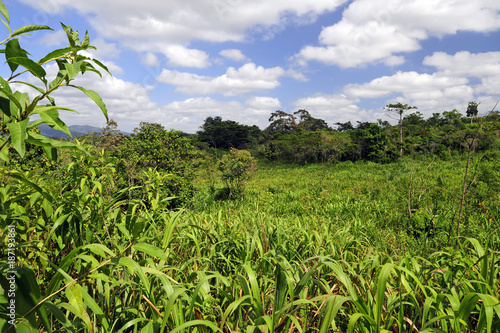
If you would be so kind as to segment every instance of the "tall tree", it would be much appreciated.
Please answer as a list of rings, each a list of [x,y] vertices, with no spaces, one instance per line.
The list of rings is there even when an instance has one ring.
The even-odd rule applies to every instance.
[[[99,146],[107,150],[116,152],[124,142],[126,137],[123,133],[119,131],[117,122],[112,119],[110,119],[102,130],[99,142]]]
[[[400,155],[404,154],[403,153],[403,116],[405,112],[412,109],[416,109],[418,108],[414,106],[410,106],[407,104],[397,103],[395,104],[390,104],[386,105],[385,109],[391,112],[395,113],[399,115],[398,126],[399,126],[400,142]]]
[[[227,149],[234,148],[240,149],[245,148],[257,139],[261,133],[261,130],[255,125],[251,126],[243,125],[231,120],[222,121],[222,117],[219,116],[215,117],[207,117],[197,133],[198,137],[198,141],[207,143],[210,147]]]
[[[352,121],[349,121],[344,123],[338,122],[334,124],[338,126],[336,130],[340,132],[342,132],[352,130],[354,129],[354,127],[351,122]]]
[[[300,121],[297,127],[300,129],[308,131],[314,131],[327,129],[329,128],[327,124],[324,120],[312,117],[308,111],[303,109],[301,109],[293,113],[298,117]]]
[[[471,118],[471,124],[472,122],[473,117],[477,117],[478,111],[478,107],[480,103],[474,102],[476,101],[472,101],[468,103],[467,111],[466,112],[466,116]]]
[[[290,133],[296,129],[297,125],[295,119],[297,118],[293,115],[280,110],[275,111],[277,112],[272,112],[269,120],[271,123],[266,130],[272,133]]]

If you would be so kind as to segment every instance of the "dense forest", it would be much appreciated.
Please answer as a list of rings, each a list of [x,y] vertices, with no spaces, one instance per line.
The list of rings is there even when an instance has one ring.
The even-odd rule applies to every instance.
[[[377,123],[359,122],[354,126],[350,121],[345,123],[336,123],[333,130],[324,120],[312,117],[308,111],[300,110],[290,114],[279,110],[271,114],[269,126],[262,132],[255,126],[245,126],[230,120],[223,121],[220,117],[208,117],[193,140],[205,145],[196,144],[201,148],[209,147],[226,149],[233,148],[251,150],[255,156],[264,158],[270,161],[278,161],[286,163],[306,163],[368,160],[378,162],[391,162],[402,156],[435,155],[443,160],[464,150],[467,140],[475,136],[474,149],[481,151],[494,151],[499,149],[499,122],[500,116],[497,111],[490,112],[487,117],[477,117],[477,105],[474,112],[470,112],[470,105],[475,106],[477,102],[470,102],[466,118],[457,110],[434,113],[432,117],[425,119],[419,111],[410,113],[407,105],[397,104],[395,110],[402,115],[399,125],[391,126],[388,121],[379,119]]]
[[[129,136],[119,132],[117,123],[110,119],[100,133],[91,133],[68,140],[43,135],[40,125],[71,135],[58,112],[71,110],[56,103],[51,93],[62,87],[79,90],[96,103],[107,120],[107,108],[97,92],[73,84],[75,76],[109,72],[105,65],[81,52],[92,49],[88,34],[80,38],[78,32],[62,24],[69,46],[53,51],[35,62],[20,45],[18,36],[50,27],[37,25],[11,30],[6,6],[0,0],[0,14],[9,34],[0,44],[12,75],[0,79],[0,218],[0,331],[5,332],[244,332],[500,332],[500,193],[500,114],[494,110],[480,116],[477,102],[469,102],[465,117],[457,110],[443,112],[426,119],[412,106],[390,103],[385,109],[399,120],[396,126],[385,121],[329,124],[302,109],[290,114],[279,110],[272,113],[265,131],[216,116],[208,117],[194,136],[164,128],[161,124],[142,122]],[[55,64],[59,72],[50,80],[43,66]],[[32,95],[15,89],[22,83],[32,90]],[[29,74],[33,80],[24,83],[22,74]]]

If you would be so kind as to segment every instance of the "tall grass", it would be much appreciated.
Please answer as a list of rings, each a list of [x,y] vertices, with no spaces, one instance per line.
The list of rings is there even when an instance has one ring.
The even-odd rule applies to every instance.
[[[56,186],[47,189],[11,179],[9,187],[3,186],[1,198],[4,221],[16,223],[21,240],[18,246],[19,256],[16,330],[21,331],[113,332],[468,332],[496,332],[500,330],[499,265],[498,201],[469,202],[467,225],[471,228],[458,240],[459,248],[447,247],[445,230],[453,212],[457,193],[453,189],[461,180],[454,164],[438,162],[425,178],[412,202],[413,218],[408,218],[409,163],[382,165],[369,163],[298,167],[261,167],[255,179],[248,184],[245,199],[230,201],[215,201],[209,185],[200,174],[197,193],[189,209],[172,212],[158,206],[146,208],[141,202],[120,201],[119,197],[102,194],[109,184],[106,174],[95,173],[81,178],[70,195]],[[13,331],[7,321],[6,297],[0,298],[1,324],[4,330]],[[424,161],[411,165],[417,177],[429,163]],[[32,196],[29,200],[13,202],[18,195]],[[2,274],[1,287],[7,291],[7,282]],[[5,273],[9,268],[3,263],[1,270]],[[488,213],[485,224],[485,205]]]

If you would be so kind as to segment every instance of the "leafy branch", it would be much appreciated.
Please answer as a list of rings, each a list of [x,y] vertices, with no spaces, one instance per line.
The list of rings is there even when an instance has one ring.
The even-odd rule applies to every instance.
[[[102,77],[101,70],[111,74],[106,66],[97,59],[92,59],[82,54],[82,50],[97,49],[90,44],[89,35],[86,31],[84,38],[80,41],[78,32],[61,23],[63,29],[66,33],[68,40],[68,47],[54,50],[37,61],[30,59],[28,52],[21,47],[18,37],[36,31],[54,29],[43,25],[27,25],[13,31],[10,27],[10,16],[4,3],[0,0],[0,19],[7,28],[9,35],[0,42],[0,47],[4,46],[0,53],[4,53],[6,62],[12,72],[8,79],[0,78],[0,132],[4,134],[4,138],[0,142],[0,159],[9,162],[9,149],[13,148],[22,158],[26,153],[26,143],[42,146],[50,160],[56,159],[55,148],[68,148],[77,149],[73,144],[67,144],[63,147],[57,141],[36,133],[32,129],[41,124],[47,124],[52,128],[70,135],[70,131],[59,115],[59,111],[76,111],[71,109],[58,106],[50,95],[63,86],[67,86],[80,90],[98,105],[108,121],[107,109],[103,100],[95,91],[71,84],[75,77],[92,71]],[[12,90],[11,83],[26,85],[39,93],[31,101],[27,93]],[[49,81],[44,66],[55,62],[59,69],[54,79]],[[39,81],[42,87],[18,79],[22,74],[29,73]],[[30,117],[37,113],[41,119],[31,122]],[[48,100],[50,104],[46,105],[38,105],[42,100]]]

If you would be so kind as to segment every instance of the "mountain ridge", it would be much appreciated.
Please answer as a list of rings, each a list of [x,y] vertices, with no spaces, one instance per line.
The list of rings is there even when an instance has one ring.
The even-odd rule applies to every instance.
[[[89,132],[96,133],[100,135],[102,131],[102,128],[94,126],[86,125],[72,125],[68,127],[73,137],[80,135],[85,135],[89,133]],[[48,137],[57,138],[72,139],[66,133],[53,129],[47,124],[39,124],[39,128],[42,134],[43,135]],[[130,134],[125,132],[119,131],[126,135]]]

